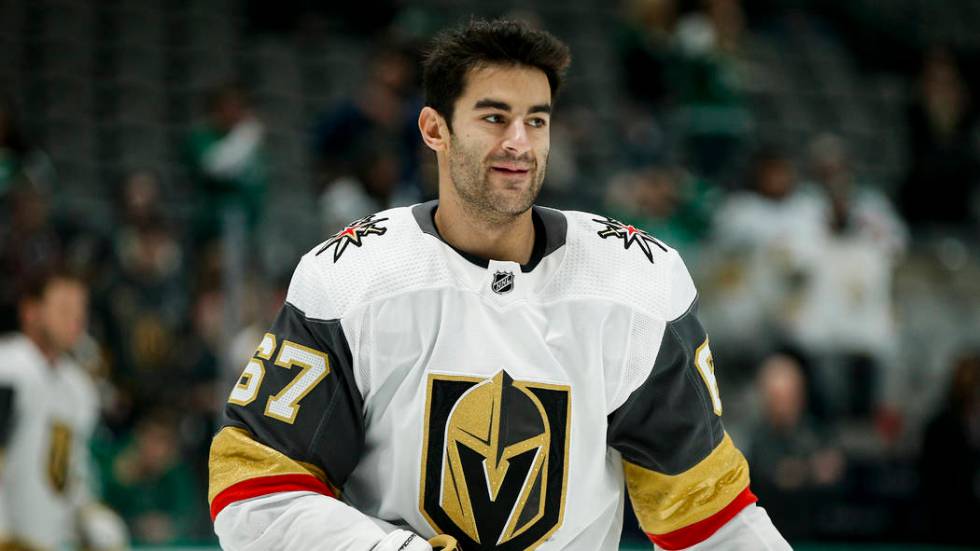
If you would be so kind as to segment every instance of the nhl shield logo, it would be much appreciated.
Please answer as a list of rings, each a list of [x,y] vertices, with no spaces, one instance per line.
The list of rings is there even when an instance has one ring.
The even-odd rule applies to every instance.
[[[513,272],[503,272],[499,271],[494,274],[491,286],[492,292],[499,294],[504,294],[513,290],[514,286],[514,276]]]

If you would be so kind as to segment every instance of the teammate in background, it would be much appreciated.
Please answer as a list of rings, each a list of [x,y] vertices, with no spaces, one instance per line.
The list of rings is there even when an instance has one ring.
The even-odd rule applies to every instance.
[[[96,390],[88,375],[68,354],[84,331],[87,317],[87,290],[83,282],[68,273],[50,272],[32,279],[19,302],[20,332],[0,338],[0,443],[2,461],[0,465],[0,549],[21,550],[60,549],[67,545],[96,550],[124,549],[128,546],[125,528],[116,514],[95,502],[88,489],[88,441],[97,420],[98,408]]]
[[[476,21],[437,36],[424,65],[426,104],[418,118],[423,141],[437,154],[440,200],[361,218],[302,257],[282,309],[229,396],[225,424],[211,443],[209,501],[222,547],[229,550],[566,550],[610,551],[619,548],[625,489],[650,540],[664,549],[784,550],[789,548],[750,491],[747,462],[724,431],[708,338],[696,317],[697,293],[678,253],[635,227],[594,214],[558,211],[533,205],[544,179],[550,144],[549,124],[557,90],[570,58],[567,47],[549,34],[509,21]]]

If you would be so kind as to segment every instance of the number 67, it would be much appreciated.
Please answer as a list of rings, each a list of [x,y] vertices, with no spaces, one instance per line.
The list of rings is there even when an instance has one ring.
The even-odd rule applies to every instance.
[[[289,370],[294,366],[300,366],[301,370],[296,377],[276,394],[268,398],[264,415],[290,424],[294,422],[300,408],[299,402],[330,372],[329,360],[326,354],[285,339],[279,350],[275,365]],[[245,407],[256,399],[265,375],[264,361],[270,360],[276,348],[276,337],[270,333],[266,333],[258,347],[254,358],[248,362],[238,382],[231,392],[228,402]]]

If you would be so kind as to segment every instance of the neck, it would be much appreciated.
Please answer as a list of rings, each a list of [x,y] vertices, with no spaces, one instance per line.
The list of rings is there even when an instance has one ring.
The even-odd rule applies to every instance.
[[[50,365],[54,366],[60,354],[55,348],[48,343],[48,341],[40,331],[24,331],[24,333],[34,344],[41,353],[48,361]]]
[[[511,218],[504,219],[485,213],[462,203],[455,194],[444,194],[440,196],[439,206],[435,214],[435,224],[442,238],[449,244],[459,250],[482,258],[528,264],[533,253],[535,233],[531,209]]]

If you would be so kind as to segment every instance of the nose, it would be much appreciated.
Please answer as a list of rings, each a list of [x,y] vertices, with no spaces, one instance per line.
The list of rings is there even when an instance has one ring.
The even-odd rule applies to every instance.
[[[521,156],[530,150],[530,144],[525,124],[523,119],[518,117],[514,119],[508,127],[502,145],[504,149],[515,156]]]

